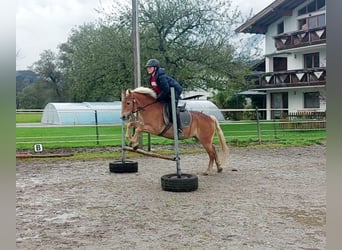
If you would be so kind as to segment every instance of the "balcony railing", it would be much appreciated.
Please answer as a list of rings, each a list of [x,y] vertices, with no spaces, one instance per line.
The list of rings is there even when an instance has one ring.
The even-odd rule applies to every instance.
[[[247,76],[247,81],[254,85],[255,88],[261,88],[288,87],[305,86],[322,85],[326,84],[326,67],[320,67],[318,68],[309,69],[293,70],[277,72],[258,73]]]
[[[323,27],[319,27],[305,31],[303,30],[290,33],[281,34],[281,35],[274,36],[276,50],[282,50],[300,47],[318,44],[326,43],[326,26]]]

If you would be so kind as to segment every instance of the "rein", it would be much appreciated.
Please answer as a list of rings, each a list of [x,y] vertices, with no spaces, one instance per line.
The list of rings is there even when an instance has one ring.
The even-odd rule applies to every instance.
[[[133,108],[131,113],[133,114],[145,109],[147,107],[156,103],[158,102],[156,101],[155,101],[151,103],[149,103],[141,107],[137,107],[135,111],[134,109],[136,108],[134,108],[136,101],[136,100],[133,96]]]

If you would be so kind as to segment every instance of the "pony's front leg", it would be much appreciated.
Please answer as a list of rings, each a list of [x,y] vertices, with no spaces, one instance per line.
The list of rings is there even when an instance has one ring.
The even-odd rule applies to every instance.
[[[136,127],[136,129],[134,135],[131,140],[131,144],[133,149],[137,149],[139,145],[139,142],[138,142],[141,132],[142,134],[143,128],[142,126],[140,126]]]
[[[131,142],[132,138],[131,133],[131,128],[134,127],[135,122],[128,122],[126,126],[126,129],[125,138]]]

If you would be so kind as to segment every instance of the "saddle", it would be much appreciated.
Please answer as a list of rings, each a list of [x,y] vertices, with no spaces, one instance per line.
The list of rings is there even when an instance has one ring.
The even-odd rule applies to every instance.
[[[190,126],[192,118],[191,115],[191,113],[185,108],[186,104],[185,102],[184,104],[180,105],[177,106],[177,112],[179,112],[179,116],[181,125],[181,128],[188,127]],[[163,117],[165,124],[170,124],[172,120],[172,114],[170,114],[168,106],[168,104],[164,103],[163,103]]]

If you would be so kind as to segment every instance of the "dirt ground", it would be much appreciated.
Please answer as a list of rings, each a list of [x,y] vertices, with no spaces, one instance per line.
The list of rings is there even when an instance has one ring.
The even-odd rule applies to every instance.
[[[180,165],[183,173],[199,174],[199,189],[193,192],[179,193],[162,191],[160,180],[162,175],[176,172],[175,162],[146,157],[136,158],[139,169],[138,173],[124,174],[109,173],[109,159],[85,160],[73,160],[53,158],[47,159],[18,159],[16,171],[16,249],[23,249],[199,249],[263,249],[307,249],[326,249],[326,146],[315,145],[303,147],[272,148],[266,147],[230,148],[229,161],[222,172],[207,176],[200,175],[206,169],[208,159],[205,153],[181,155]]]

